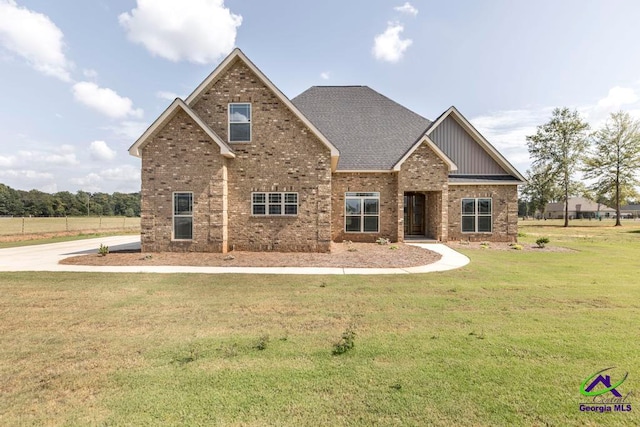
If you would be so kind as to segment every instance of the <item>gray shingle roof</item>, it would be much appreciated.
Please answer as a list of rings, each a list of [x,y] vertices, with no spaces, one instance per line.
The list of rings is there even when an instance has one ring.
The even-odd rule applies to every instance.
[[[292,100],[294,104],[340,151],[338,170],[387,170],[392,168],[423,134],[432,122],[395,102],[366,86],[313,86]]]

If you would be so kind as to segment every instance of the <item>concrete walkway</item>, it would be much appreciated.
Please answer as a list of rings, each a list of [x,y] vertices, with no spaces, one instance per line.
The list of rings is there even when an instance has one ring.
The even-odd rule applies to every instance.
[[[357,274],[399,274],[424,273],[449,270],[459,268],[469,263],[469,259],[465,256],[442,244],[412,244],[441,254],[442,258],[438,261],[429,265],[405,268],[328,268],[306,267],[206,267],[184,266],[96,266],[62,265],[57,263],[61,260],[71,256],[85,254],[96,253],[99,246],[103,244],[109,247],[111,251],[140,248],[140,238],[136,235],[129,236],[115,236],[48,244],[18,247],[14,248],[0,249],[0,272],[39,271],[146,273],[193,273],[216,274],[230,273],[249,274],[296,274],[300,275]]]

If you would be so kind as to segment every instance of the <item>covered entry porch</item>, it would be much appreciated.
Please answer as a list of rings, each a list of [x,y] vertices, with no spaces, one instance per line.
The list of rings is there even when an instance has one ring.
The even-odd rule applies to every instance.
[[[404,192],[403,213],[403,232],[404,240],[434,240],[439,241],[443,240],[443,196],[442,191],[413,191],[409,192]]]

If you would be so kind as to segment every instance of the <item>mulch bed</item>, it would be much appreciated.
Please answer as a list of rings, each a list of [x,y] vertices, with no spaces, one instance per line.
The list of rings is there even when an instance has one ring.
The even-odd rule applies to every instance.
[[[503,242],[488,242],[488,246],[483,247],[482,242],[468,242],[464,241],[460,242],[452,241],[447,243],[447,245],[455,250],[464,249],[493,250],[505,251],[504,250],[516,251],[512,245],[514,244]],[[538,247],[536,244],[519,243],[522,247],[521,251],[551,252],[574,252],[574,250],[567,248],[547,245],[543,248]]]
[[[59,263],[71,265],[120,266],[223,266],[246,267],[327,267],[350,268],[403,268],[430,264],[439,260],[442,256],[434,252],[413,246],[400,243],[381,245],[374,243],[332,243],[331,253],[293,253],[271,252],[251,252],[233,251],[226,254],[189,252],[191,253],[165,252],[161,253],[119,252],[113,252],[104,257],[95,254],[76,256],[64,259]]]

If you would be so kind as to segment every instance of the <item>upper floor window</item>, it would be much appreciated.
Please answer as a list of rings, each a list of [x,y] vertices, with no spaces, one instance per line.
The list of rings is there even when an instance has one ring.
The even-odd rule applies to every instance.
[[[251,142],[251,103],[233,103],[229,105],[229,142]]]
[[[492,232],[492,198],[466,198],[462,200],[462,232],[469,232],[488,233]]]

